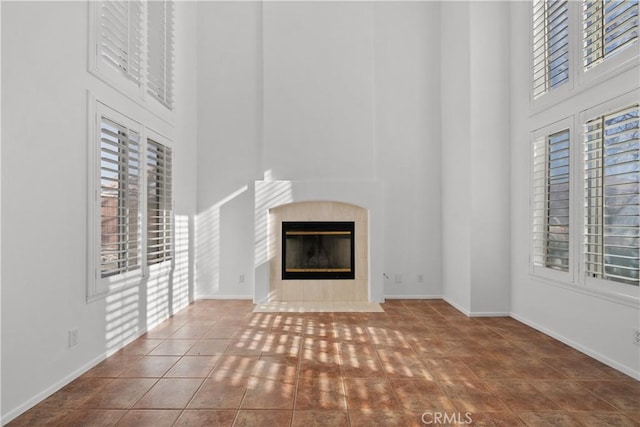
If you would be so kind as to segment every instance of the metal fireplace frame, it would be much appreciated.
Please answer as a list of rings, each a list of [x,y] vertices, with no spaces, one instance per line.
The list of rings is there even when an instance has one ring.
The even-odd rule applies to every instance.
[[[282,280],[355,280],[355,222],[343,221],[282,221],[282,228],[281,243],[282,249]],[[287,271],[286,266],[287,232],[306,232],[310,233],[317,232],[321,234],[329,232],[350,232],[350,261],[351,267],[349,271],[336,270],[330,269],[320,269],[324,271]]]

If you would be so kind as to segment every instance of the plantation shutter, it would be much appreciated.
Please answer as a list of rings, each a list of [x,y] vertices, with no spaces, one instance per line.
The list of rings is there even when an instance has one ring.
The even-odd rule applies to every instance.
[[[173,240],[172,177],[172,149],[148,138],[147,143],[147,192],[148,196],[147,205],[147,260],[149,265],[172,259]]]
[[[148,22],[147,87],[148,92],[171,110],[173,106],[173,46],[173,23],[174,15],[173,2],[169,1],[150,1],[148,4]]]
[[[602,0],[583,1],[583,50],[584,65],[587,70],[605,59],[629,46],[638,40],[638,1]]]
[[[570,169],[570,143],[569,130],[564,130],[549,136],[540,138],[534,142],[533,213],[533,264],[561,271],[569,271]]]
[[[533,10],[533,96],[536,98],[554,88],[568,81],[569,77],[569,68],[568,1],[554,0],[539,0],[534,3]]]
[[[99,11],[99,55],[102,61],[122,73],[139,86],[141,77],[142,47],[142,3],[138,1],[101,1]]]
[[[588,276],[639,285],[640,254],[640,146],[639,107],[635,106],[586,122],[585,152],[585,268]]]
[[[101,122],[100,165],[101,197],[100,201],[101,223],[101,237],[100,262],[101,278],[131,271],[139,268],[141,264],[140,255],[141,246],[139,204],[140,164],[140,143],[138,134],[117,123],[102,116]]]

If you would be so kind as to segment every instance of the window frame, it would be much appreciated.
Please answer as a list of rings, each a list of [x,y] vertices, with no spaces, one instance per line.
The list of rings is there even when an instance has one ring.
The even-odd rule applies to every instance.
[[[121,72],[103,61],[101,57],[100,37],[101,27],[101,8],[103,1],[88,1],[88,69],[89,73],[143,107],[164,121],[171,124],[174,120],[174,112],[176,107],[175,96],[175,42],[172,46],[170,64],[171,62],[171,85],[173,94],[172,101],[170,105],[160,100],[148,91],[148,55],[149,49],[148,32],[147,2],[139,0],[130,0],[141,3],[142,12],[140,16],[141,22],[141,53],[140,76],[137,84]],[[176,3],[172,0],[161,0],[173,3],[171,8],[172,14],[171,39],[175,41]]]
[[[575,74],[575,36],[572,30],[576,25],[576,6],[574,1],[568,1],[567,7],[568,9],[568,78],[566,82],[556,87],[550,89],[535,97],[533,91],[535,82],[534,77],[534,53],[535,49],[534,30],[534,10],[537,2],[531,2],[529,13],[529,44],[530,50],[528,55],[529,61],[529,86],[530,110],[541,110],[557,103],[566,98],[574,89],[576,77]]]
[[[150,263],[148,257],[149,235],[148,230],[149,224],[148,217],[149,183],[148,174],[144,172],[145,178],[145,210],[146,214],[145,229],[145,255],[144,264],[148,272],[152,272],[158,269],[163,269],[167,267],[173,267],[175,263],[175,200],[173,191],[174,187],[174,181],[173,166],[175,163],[175,151],[172,142],[160,134],[150,129],[146,129],[145,144],[145,171],[147,166],[147,159],[149,140],[161,145],[170,150],[171,154],[170,160],[171,166],[169,180],[171,193],[170,206],[170,231],[171,235],[170,254],[169,258],[165,257],[162,261]]]
[[[568,117],[533,131],[530,136],[530,157],[529,161],[530,169],[529,177],[530,181],[529,186],[530,190],[529,209],[530,220],[529,233],[530,253],[529,258],[530,274],[557,282],[570,283],[575,283],[575,259],[576,255],[575,240],[576,223],[575,221],[576,211],[574,207],[575,185],[575,126],[573,117]],[[535,246],[536,240],[534,235],[535,217],[535,186],[535,156],[536,144],[544,138],[545,150],[545,158],[548,148],[548,138],[553,135],[566,130],[569,132],[569,254],[568,271],[557,270],[535,263],[536,250]],[[548,185],[546,172],[549,164],[545,161],[544,188]],[[547,200],[546,189],[545,191],[545,205]]]
[[[529,106],[531,115],[539,113],[593,88],[599,84],[632,69],[637,66],[638,58],[640,54],[640,39],[621,51],[588,69],[583,64],[583,1],[569,1],[568,7],[569,19],[569,78],[567,82],[534,98],[533,88],[534,82],[533,77],[534,63],[533,59],[534,45],[533,35],[534,21],[534,1],[529,7],[529,50],[528,54],[529,68]],[[640,8],[640,3],[636,6]]]
[[[535,14],[536,9],[543,9],[542,22],[546,24],[549,16],[549,9],[548,5],[550,0],[535,0],[531,6],[531,29],[530,33],[532,49],[531,62],[532,60],[532,82],[531,86],[533,99],[538,99],[546,94],[560,89],[571,81],[571,67],[570,54],[571,36],[570,32],[571,14],[571,3],[567,0],[557,0],[562,1],[566,4],[567,12],[567,45],[566,49],[567,53],[567,79],[557,86],[550,86],[550,82],[551,78],[547,69],[549,65],[549,61],[547,57],[549,33],[545,31],[546,25],[543,24],[543,30],[538,32],[542,37],[543,46],[541,46],[544,58],[542,64],[544,71],[544,85],[549,87],[536,96],[535,91],[535,72],[536,58],[543,55],[539,53],[537,56],[535,53],[540,47],[536,48],[537,39],[535,36],[537,31],[535,20]]]
[[[173,1],[167,0],[147,2],[146,36],[145,53],[146,75],[144,85],[146,96],[154,100],[168,109],[172,111],[175,105],[174,65],[175,57],[173,46],[175,42],[175,5]],[[153,27],[157,26],[160,23],[151,24],[152,18],[151,8],[162,4],[162,29],[161,34],[162,42],[159,47],[154,43],[159,41],[149,37]],[[152,53],[161,53],[154,50],[161,48],[162,62],[161,70],[155,70],[151,60]],[[153,90],[154,86],[153,80],[158,71],[165,77],[162,80],[163,88],[161,95],[158,90]]]
[[[577,40],[576,52],[579,52],[577,64],[577,80],[579,86],[585,86],[594,85],[634,67],[640,52],[640,38],[638,38],[629,46],[609,57],[605,58],[600,62],[587,68],[584,63],[583,59],[584,23],[583,2],[579,2],[580,7],[576,8],[579,15],[579,36]],[[640,16],[640,1],[636,6]]]
[[[148,183],[146,171],[147,139],[151,139],[171,149],[172,153],[171,163],[175,164],[175,150],[172,141],[160,133],[145,126],[140,122],[96,99],[92,94],[88,92],[88,131],[87,170],[87,273],[86,302],[96,301],[121,290],[139,285],[152,276],[170,271],[175,266],[175,200],[172,196],[171,207],[171,229],[172,251],[171,258],[151,265],[147,262],[147,217]],[[139,136],[140,157],[139,198],[138,216],[139,220],[140,267],[133,271],[102,277],[101,270],[102,227],[101,218],[101,123],[103,117],[136,131]],[[174,176],[172,172],[171,185],[173,189]]]
[[[584,179],[585,181],[584,147],[585,133],[585,126],[588,121],[609,114],[614,113],[637,103],[640,98],[640,90],[636,89],[620,96],[580,112],[578,116],[579,120],[580,128],[578,132],[578,149],[582,155],[580,159],[579,166],[576,170],[576,203],[584,204],[585,196]],[[579,253],[578,268],[580,280],[580,284],[586,288],[598,292],[603,292],[625,297],[640,298],[640,286],[600,278],[588,277],[586,270],[586,255],[584,249],[586,241],[584,230],[585,224],[585,213],[583,209],[577,223],[581,231],[579,234]]]

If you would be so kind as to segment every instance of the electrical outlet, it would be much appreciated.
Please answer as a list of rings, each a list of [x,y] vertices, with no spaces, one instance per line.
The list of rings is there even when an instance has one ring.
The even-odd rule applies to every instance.
[[[239,283],[241,283],[241,284],[245,282],[245,276],[244,274],[240,274],[239,277]]]
[[[418,274],[417,277],[417,282],[419,283],[423,283],[424,280],[423,275],[424,274]]]
[[[68,331],[68,344],[69,348],[76,346],[78,343],[78,330],[79,329],[75,328]]]
[[[402,283],[402,274],[398,273],[396,273],[395,276],[395,280],[394,280],[396,284],[398,284]]]
[[[634,344],[639,345],[640,345],[640,330],[635,330],[634,333]]]

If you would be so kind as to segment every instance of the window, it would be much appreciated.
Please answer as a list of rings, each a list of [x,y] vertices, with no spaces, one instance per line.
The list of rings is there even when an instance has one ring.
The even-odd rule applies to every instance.
[[[154,107],[158,103],[164,107],[155,112],[162,114],[173,109],[174,96],[173,85],[174,47],[173,39],[174,25],[174,9],[173,0],[149,1],[129,0],[127,1],[109,1],[89,2],[90,18],[90,71],[116,89],[133,99],[149,107]]]
[[[171,110],[173,103],[173,19],[174,15],[173,6],[173,2],[167,1],[153,1],[148,3],[148,16],[147,37],[148,41],[147,60],[147,88],[148,92]]]
[[[533,96],[536,98],[552,89],[561,85],[569,80],[569,16],[568,1],[552,0],[539,0],[534,3],[533,10]]]
[[[585,69],[589,69],[633,44],[638,38],[638,0],[591,0],[583,2],[583,59]]]
[[[639,0],[585,0],[578,2],[555,0],[534,0],[531,10],[532,85],[529,120],[532,138],[530,213],[531,217],[530,272],[537,277],[562,285],[566,284],[580,286],[588,292],[623,298],[640,298],[640,156],[638,104]]]
[[[99,3],[99,56],[104,63],[121,73],[127,78],[138,84],[141,77],[142,55],[142,3],[138,1],[119,2],[115,1],[104,1]]]
[[[534,144],[534,264],[548,268],[565,272],[569,272],[570,220],[570,146],[569,130],[568,129],[537,139]]]
[[[147,139],[147,249],[147,265],[155,264],[172,259],[173,237],[172,186],[171,178],[172,174],[172,150],[165,146],[151,139]]]
[[[639,286],[640,254],[640,145],[639,108],[637,104],[628,108],[589,120],[585,126],[585,231],[585,270],[588,277],[600,278]]]
[[[173,261],[174,231],[172,180],[173,151],[169,141],[132,119],[94,100],[89,115],[94,118],[90,125],[93,143],[89,146],[89,179],[88,192],[89,198],[88,237],[88,299],[95,299],[121,288],[140,284],[143,277],[157,273],[157,269],[150,270],[150,266],[171,266]]]
[[[101,220],[100,259],[100,273],[102,278],[139,269],[141,265],[140,218],[140,201],[139,197],[140,181],[140,149],[139,134],[103,116],[101,120],[100,135],[100,212]]]

